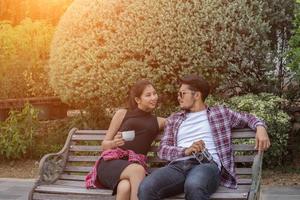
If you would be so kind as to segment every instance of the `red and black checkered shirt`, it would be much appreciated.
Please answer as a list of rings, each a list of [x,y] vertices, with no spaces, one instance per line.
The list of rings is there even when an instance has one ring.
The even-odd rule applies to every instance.
[[[214,107],[208,107],[207,110],[208,120],[211,127],[213,137],[216,147],[218,155],[222,164],[221,179],[221,185],[231,188],[237,188],[236,174],[235,169],[231,139],[231,130],[234,128],[243,128],[248,127],[255,130],[258,125],[266,126],[264,122],[256,117],[250,114],[246,113],[241,113],[233,111],[225,107],[219,106]],[[179,128],[181,124],[186,118],[186,111],[182,111],[172,115],[167,119],[166,124],[164,131],[164,135],[161,141],[160,148],[158,154],[160,158],[171,161],[179,158],[185,156],[184,153],[185,148],[177,146],[177,137]]]

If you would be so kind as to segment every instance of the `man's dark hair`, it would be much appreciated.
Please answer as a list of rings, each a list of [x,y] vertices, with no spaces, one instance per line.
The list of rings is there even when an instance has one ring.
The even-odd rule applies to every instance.
[[[208,95],[209,95],[210,91],[210,87],[208,82],[201,76],[194,74],[190,74],[192,75],[188,75],[182,78],[180,78],[180,83],[188,85],[190,90],[195,91],[200,91],[202,95],[202,97],[203,103]]]

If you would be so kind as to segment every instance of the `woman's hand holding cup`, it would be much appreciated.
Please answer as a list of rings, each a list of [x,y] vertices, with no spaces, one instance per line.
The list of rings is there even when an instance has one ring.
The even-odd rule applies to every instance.
[[[118,133],[114,136],[113,141],[115,147],[123,146],[125,143],[124,138],[123,140],[121,132],[116,132]]]

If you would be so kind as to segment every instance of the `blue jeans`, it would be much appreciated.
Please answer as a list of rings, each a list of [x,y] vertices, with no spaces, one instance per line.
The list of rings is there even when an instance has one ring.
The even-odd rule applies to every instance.
[[[211,194],[215,192],[219,186],[220,180],[220,171],[215,163],[207,163],[199,164],[199,162],[194,159],[189,159],[191,160],[177,161],[172,163],[155,171],[144,179],[140,185],[138,193],[139,200],[158,200],[175,195],[185,192],[185,199],[190,200],[208,200]]]

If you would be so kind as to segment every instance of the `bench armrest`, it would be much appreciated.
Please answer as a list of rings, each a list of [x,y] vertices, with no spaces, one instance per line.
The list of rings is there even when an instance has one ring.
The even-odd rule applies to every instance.
[[[255,156],[254,161],[252,167],[252,184],[251,186],[249,195],[248,200],[254,200],[259,199],[260,192],[261,176],[262,168],[263,152],[257,152],[259,153]]]
[[[36,182],[36,185],[49,184],[53,183],[54,182],[58,179],[64,168],[65,167],[68,155],[70,143],[73,133],[78,129],[74,128],[69,132],[69,133],[65,144],[61,151],[57,153],[53,153],[47,154],[43,156],[39,164],[39,176]]]
[[[62,173],[66,159],[66,154],[52,153],[53,154],[48,154],[43,157],[40,162],[39,166],[39,170],[38,185],[45,184],[50,184],[56,181],[61,173]]]

